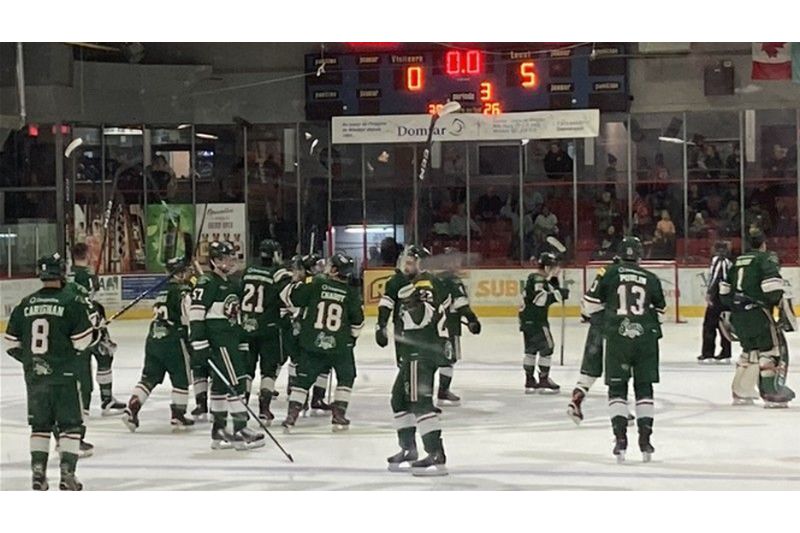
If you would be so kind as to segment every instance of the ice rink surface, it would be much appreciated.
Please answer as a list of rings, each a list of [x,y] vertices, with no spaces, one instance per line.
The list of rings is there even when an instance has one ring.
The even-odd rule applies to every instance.
[[[368,324],[356,350],[358,374],[348,415],[352,422],[350,431],[332,435],[328,417],[301,418],[292,435],[284,435],[279,425],[272,431],[297,461],[291,465],[270,442],[260,449],[245,452],[210,450],[210,426],[204,423],[185,433],[173,434],[169,422],[169,383],[157,388],[140,413],[141,426],[135,435],[128,432],[119,418],[100,417],[98,391],[94,394],[87,439],[96,445],[95,456],[79,462],[78,474],[88,490],[302,490],[413,490],[436,489],[462,490],[553,489],[614,490],[641,489],[684,490],[800,489],[800,402],[785,410],[766,410],[759,406],[734,407],[729,404],[733,365],[699,365],[700,320],[666,325],[662,348],[661,383],[655,386],[656,410],[653,463],[641,464],[633,428],[629,429],[628,463],[619,466],[614,459],[604,386],[598,382],[585,402],[586,421],[578,428],[564,413],[577,376],[587,326],[568,318],[564,367],[558,367],[558,345],[552,377],[563,387],[560,395],[523,395],[522,342],[514,319],[485,319],[481,336],[464,336],[462,361],[456,366],[453,391],[462,396],[462,407],[446,407],[441,422],[450,475],[442,478],[420,478],[387,472],[385,458],[398,450],[389,403],[389,391],[395,374],[393,348],[379,349],[373,341],[373,321]],[[0,489],[28,489],[30,482],[24,382],[19,364],[2,352],[0,408]],[[115,396],[126,402],[141,370],[147,321],[119,321],[112,326],[112,337],[121,345],[114,362]],[[279,421],[286,415],[285,369],[279,380],[281,395],[272,405]],[[788,334],[791,355],[800,356],[800,334]],[[790,368],[789,385],[800,389],[800,371]],[[58,479],[56,456],[51,453],[49,475],[51,482]],[[552,322],[557,343],[560,321]]]

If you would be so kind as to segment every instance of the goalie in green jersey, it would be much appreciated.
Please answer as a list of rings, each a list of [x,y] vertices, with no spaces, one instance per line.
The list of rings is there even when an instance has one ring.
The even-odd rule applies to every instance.
[[[734,405],[751,404],[756,396],[756,386],[766,407],[786,407],[796,395],[785,383],[788,360],[788,346],[783,332],[796,330],[791,300],[779,271],[778,258],[767,252],[766,238],[761,230],[752,230],[749,236],[750,251],[738,256],[728,274],[728,279],[720,282],[720,297],[724,306],[731,311],[730,322],[742,347],[742,353],[737,363],[732,388]],[[776,309],[781,313],[781,325],[777,324],[773,316]]]
[[[209,245],[209,261],[212,271],[201,276],[192,292],[192,300],[190,310],[190,338],[194,357],[193,367],[199,367],[207,360],[211,371],[211,385],[210,406],[213,422],[211,431],[212,449],[233,448],[243,450],[260,447],[265,444],[264,434],[247,428],[248,415],[244,402],[247,367],[247,345],[242,343],[243,333],[240,323],[240,292],[238,283],[230,277],[235,265],[234,253],[231,244],[215,241]],[[233,433],[227,432],[228,413],[232,419]],[[228,389],[225,379],[232,385],[233,390]],[[224,374],[225,380],[212,368]]]
[[[590,316],[600,312],[603,331],[606,342],[605,365],[606,382],[608,386],[609,406],[612,428],[616,441],[613,453],[620,462],[624,461],[627,445],[628,408],[627,404],[628,384],[632,378],[636,404],[636,419],[639,436],[638,444],[645,462],[650,460],[654,449],[650,441],[653,429],[654,415],[653,384],[659,382],[659,340],[662,336],[661,329],[666,304],[660,280],[655,274],[638,265],[642,252],[642,243],[637,237],[625,237],[620,246],[620,263],[601,268],[583,300],[583,309]]]
[[[336,373],[337,385],[334,396],[331,420],[334,432],[348,429],[350,421],[345,417],[356,375],[354,348],[356,340],[363,326],[364,318],[363,306],[360,294],[349,282],[355,267],[354,259],[338,251],[330,258],[327,274],[315,276],[303,282],[296,282],[286,287],[280,296],[289,309],[304,309],[300,324],[298,340],[301,353],[296,376],[289,400],[288,413],[283,425],[287,432],[293,428],[308,397],[309,390],[320,374],[333,368]]]
[[[31,427],[30,447],[33,490],[48,490],[47,465],[50,446],[50,434],[55,427],[59,430],[60,468],[61,478],[59,486],[60,490],[82,490],[83,486],[75,475],[76,465],[79,457],[83,414],[81,402],[79,371],[79,353],[89,346],[93,331],[85,298],[66,286],[65,262],[58,253],[40,258],[37,264],[39,276],[43,283],[41,289],[23,299],[13,310],[9,319],[4,339],[9,355],[22,363],[27,389],[28,422]]]
[[[123,419],[124,423],[132,433],[139,427],[139,412],[154,388],[163,382],[164,377],[168,373],[172,385],[170,411],[170,422],[173,428],[180,430],[193,426],[194,420],[186,417],[189,392],[189,353],[187,345],[188,337],[189,313],[192,287],[188,284],[187,257],[168,259],[166,266],[170,279],[166,286],[155,296],[154,317],[150,325],[145,345],[145,357],[141,377],[128,402]]]

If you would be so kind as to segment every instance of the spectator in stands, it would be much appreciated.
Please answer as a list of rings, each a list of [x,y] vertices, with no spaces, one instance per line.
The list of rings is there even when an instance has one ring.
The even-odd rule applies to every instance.
[[[544,159],[544,168],[548,179],[562,179],[572,175],[573,169],[573,159],[562,149],[560,144],[555,142],[550,144],[550,148]]]
[[[725,166],[726,172],[728,177],[732,179],[738,179],[740,174],[741,168],[741,160],[740,149],[738,144],[734,144],[732,152],[726,159]]]
[[[558,220],[555,214],[550,211],[549,207],[546,204],[542,206],[542,211],[536,218],[534,222],[534,235],[537,243],[543,242],[546,237],[552,235],[557,235],[559,231],[558,228]]]
[[[703,157],[702,161],[708,177],[714,179],[719,178],[722,170],[723,170],[723,166],[721,158],[715,146],[711,144],[705,144],[704,149]]]
[[[465,161],[463,155],[463,150],[461,150],[457,147],[449,143],[445,143],[443,161],[443,170],[445,175],[463,175],[465,171]]]
[[[469,222],[470,231],[472,236],[479,236],[481,232],[481,229],[475,221],[467,218],[466,213],[466,207],[464,203],[459,203],[456,209],[456,213],[452,215],[449,224],[449,235],[456,237],[465,237],[467,234],[467,225]]]
[[[665,239],[670,239],[674,240],[676,235],[676,229],[674,224],[671,219],[669,212],[666,209],[661,211],[661,218],[657,224],[656,231],[660,233]]]
[[[788,237],[797,235],[797,221],[791,214],[785,201],[781,196],[776,199],[775,226],[773,233],[775,236],[782,237]]]
[[[786,177],[789,175],[788,171],[790,167],[790,162],[787,156],[788,154],[788,148],[784,147],[780,144],[776,143],[773,147],[772,155],[765,159],[763,171],[765,177],[774,178],[781,178]]]
[[[441,200],[433,215],[433,220],[434,224],[443,222],[448,223],[455,212],[455,208],[449,194],[446,194]]]
[[[618,161],[615,155],[609,153],[607,156],[607,166],[605,170],[603,175],[604,181],[609,181],[615,183],[617,179],[618,173],[617,165]]]
[[[499,218],[500,212],[504,204],[503,200],[498,195],[494,186],[490,186],[485,194],[482,195],[478,198],[475,209],[476,217],[478,220],[491,221],[495,220]]]
[[[650,258],[658,260],[670,259],[674,258],[674,233],[672,239],[668,238],[658,227],[655,231],[653,240],[651,244],[651,249]]]
[[[697,213],[707,210],[707,198],[701,193],[699,184],[695,183],[691,183],[689,186],[689,190],[687,194],[687,204],[689,208],[690,219]]]
[[[654,223],[651,208],[644,194],[645,186],[638,186],[632,203],[634,234],[642,239],[646,239],[651,235]]]
[[[380,244],[380,261],[383,266],[395,266],[397,262],[399,255],[402,250],[402,246],[398,244],[393,237],[385,237]]]
[[[600,238],[599,248],[594,255],[594,259],[611,259],[616,255],[619,245],[621,242],[621,236],[617,233],[614,225],[610,225],[603,233]]]
[[[510,197],[501,211],[501,216],[512,222],[512,239],[511,243],[512,257],[519,258],[519,226],[520,222],[519,211],[519,198]],[[530,212],[526,212],[522,218],[523,228],[523,239],[524,249],[522,257],[530,257],[533,255],[534,241],[534,224],[532,216]]]
[[[735,200],[730,200],[727,204],[720,220],[720,231],[725,236],[736,236],[740,234],[740,216],[739,203]]]
[[[637,160],[637,181],[648,181],[652,176],[652,170],[653,170],[650,166],[647,158],[643,156],[639,156]]]
[[[763,232],[767,234],[771,232],[772,227],[771,212],[764,209],[757,198],[756,198],[751,201],[751,205],[745,212],[745,222],[747,226],[754,227],[758,227]]]
[[[694,214],[694,218],[689,228],[688,232],[690,237],[697,238],[704,238],[708,236],[709,227],[705,220],[702,212],[698,212]]]
[[[596,203],[595,212],[596,226],[601,233],[605,233],[609,226],[613,225],[619,214],[614,200],[610,191],[607,190],[602,192],[600,200]]]

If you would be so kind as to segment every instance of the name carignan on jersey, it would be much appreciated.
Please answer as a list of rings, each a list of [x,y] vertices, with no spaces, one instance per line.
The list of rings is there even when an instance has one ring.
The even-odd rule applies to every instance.
[[[48,304],[38,304],[36,305],[30,305],[24,308],[24,316],[28,317],[31,316],[37,316],[46,315],[62,317],[64,314],[64,307],[60,305]]]

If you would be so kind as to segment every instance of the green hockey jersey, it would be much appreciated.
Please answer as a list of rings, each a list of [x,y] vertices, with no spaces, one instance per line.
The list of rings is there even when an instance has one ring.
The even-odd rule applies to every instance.
[[[254,335],[264,331],[267,326],[277,325],[281,320],[281,313],[282,303],[280,297],[280,292],[291,280],[291,272],[281,265],[272,267],[251,266],[246,269],[241,279],[241,293],[242,327],[247,334]]]
[[[443,307],[437,307],[428,302],[422,301],[412,306],[399,305],[397,325],[404,348],[403,355],[415,355],[439,365],[446,364],[448,355],[445,348],[448,344],[449,333],[446,326],[447,312]]]
[[[318,275],[303,282],[298,282],[288,285],[282,293],[282,298],[287,307],[304,310],[300,320],[299,345],[306,352],[326,353],[340,352],[352,349],[363,325],[364,319],[363,307],[359,291],[345,282],[323,275]]]
[[[779,265],[776,257],[766,252],[755,250],[739,256],[728,273],[728,277],[720,286],[720,295],[724,303],[736,310],[735,300],[740,301],[746,306],[745,300],[748,302],[770,310],[774,306],[778,304],[783,295],[784,283],[779,272]]]
[[[388,323],[391,317],[394,323],[397,318],[397,303],[398,293],[401,288],[410,282],[410,278],[401,271],[397,268],[391,278],[387,281],[384,287],[384,291],[379,301],[378,308],[378,326],[385,327]]]
[[[68,281],[74,283],[85,291],[85,295],[90,301],[94,301],[96,294],[99,289],[99,281],[97,275],[87,266],[73,266],[71,271],[68,275]]]
[[[10,316],[5,336],[6,349],[11,356],[23,363],[27,382],[46,380],[72,379],[77,375],[78,353],[86,349],[91,341],[93,329],[88,313],[88,306],[84,298],[75,294],[71,288],[44,288],[24,298],[13,310]]]
[[[602,311],[602,322],[605,336],[618,335],[632,339],[640,336],[653,334],[660,338],[661,330],[666,304],[660,280],[655,274],[634,263],[626,262],[602,267],[599,271],[589,290],[584,296],[583,306],[585,313],[591,316]]]
[[[540,331],[544,327],[549,327],[548,314],[549,306],[560,300],[560,294],[557,286],[551,283],[545,276],[538,272],[532,272],[527,279],[522,294],[522,300],[518,314],[520,331]]]
[[[184,338],[188,338],[189,317],[191,302],[191,285],[172,280],[156,295],[153,307],[154,317],[150,325],[149,336],[154,339],[158,339],[177,334]]]
[[[461,335],[461,318],[464,317],[469,321],[476,319],[475,314],[470,307],[470,303],[467,291],[463,282],[455,272],[446,271],[439,274],[442,285],[450,296],[451,300],[447,313],[446,325],[450,336]]]
[[[189,311],[190,323],[190,339],[193,350],[200,351],[207,349],[212,345],[219,346],[238,342],[241,335],[240,312],[239,282],[231,278],[224,278],[213,271],[201,276],[192,292],[191,306]]]

